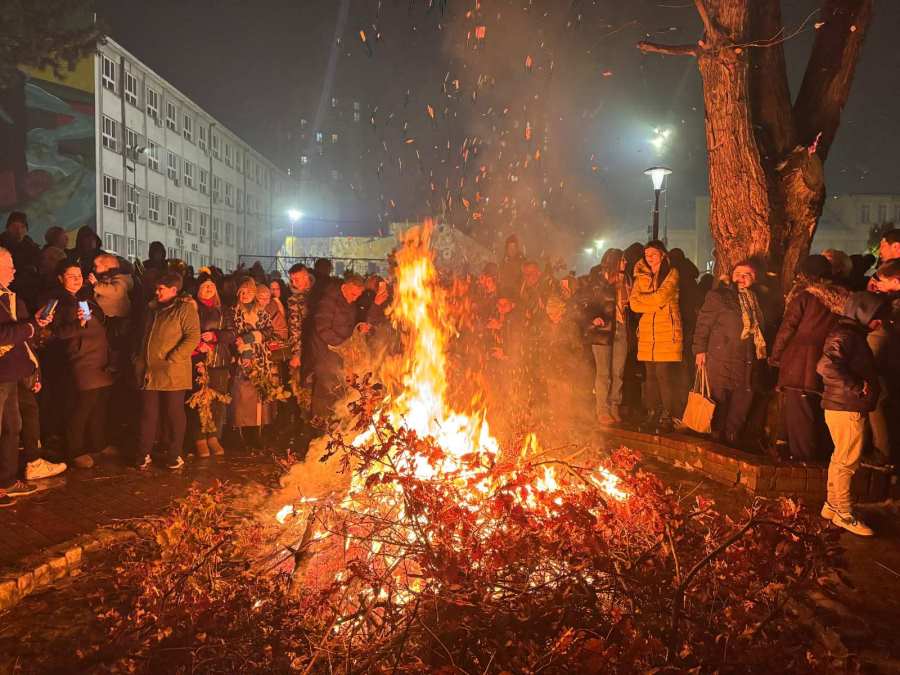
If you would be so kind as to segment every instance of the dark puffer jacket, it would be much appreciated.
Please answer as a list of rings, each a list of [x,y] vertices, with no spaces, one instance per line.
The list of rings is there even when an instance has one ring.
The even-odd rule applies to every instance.
[[[97,303],[88,298],[88,288],[84,288],[75,296],[62,289],[56,296],[59,301],[51,327],[53,337],[62,343],[65,363],[68,368],[68,373],[78,391],[85,391],[97,389],[112,385],[113,379],[108,369],[109,363],[109,346],[105,324],[105,317],[102,310]],[[82,326],[77,314],[79,301],[87,301],[91,312],[91,318]]]
[[[724,285],[708,292],[698,315],[692,346],[693,354],[707,353],[706,363],[710,384],[713,391],[730,390],[753,386],[754,366],[757,362],[753,338],[741,340],[743,327],[737,289],[730,285]],[[763,324],[766,318],[762,317]]]
[[[338,346],[351,337],[357,322],[357,303],[348,303],[341,292],[341,283],[331,283],[324,292],[316,307],[313,317],[313,328],[310,338],[310,348],[314,369],[321,371],[335,370],[340,367],[341,360],[337,353],[328,348]]]
[[[841,319],[828,336],[825,342],[822,356],[818,363],[817,370],[822,377],[824,384],[822,407],[827,410],[845,411],[867,413],[875,410],[880,392],[878,373],[872,352],[867,342],[867,327],[852,319]],[[864,383],[868,383],[868,390],[864,393]]]
[[[585,344],[608,345],[612,344],[616,327],[616,288],[599,275],[592,275],[587,285],[578,291],[577,304],[579,310],[582,333]],[[593,326],[593,319],[600,317],[605,321],[603,326]]]
[[[822,393],[822,381],[816,370],[826,338],[837,323],[846,298],[843,290],[828,283],[800,279],[789,294],[785,314],[771,349],[770,364],[779,367],[777,387],[781,390],[786,389],[814,393]]]

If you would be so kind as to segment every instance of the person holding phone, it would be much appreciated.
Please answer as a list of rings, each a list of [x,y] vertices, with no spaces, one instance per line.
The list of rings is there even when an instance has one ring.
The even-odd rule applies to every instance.
[[[31,494],[37,490],[36,485],[19,479],[19,456],[18,445],[21,426],[21,419],[18,402],[18,381],[32,374],[35,364],[26,344],[46,322],[39,317],[31,318],[24,303],[9,287],[15,276],[15,266],[11,255],[6,249],[0,248],[0,507],[13,506],[16,497]]]
[[[107,443],[107,413],[110,387],[113,381],[109,368],[109,346],[103,310],[92,299],[90,286],[85,283],[80,264],[70,261],[63,261],[58,268],[58,289],[54,299],[58,301],[50,328],[52,340],[57,343],[57,357],[64,366],[61,372],[65,373],[64,396],[66,456],[74,466],[85,469],[92,468],[94,461],[92,454],[109,451]]]

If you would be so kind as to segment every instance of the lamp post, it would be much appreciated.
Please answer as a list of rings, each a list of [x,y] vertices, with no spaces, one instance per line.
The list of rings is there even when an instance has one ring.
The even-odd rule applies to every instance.
[[[652,167],[644,171],[645,175],[649,176],[652,182],[655,197],[652,221],[652,234],[651,239],[655,240],[659,238],[659,207],[660,195],[663,189],[666,177],[673,172],[665,167],[658,166]]]
[[[303,217],[303,213],[301,211],[292,208],[287,211],[288,218],[290,222],[290,252],[291,258],[295,256],[294,226]]]
[[[149,151],[146,146],[134,145],[127,148],[127,153],[130,157],[132,162],[131,166],[126,165],[126,169],[131,172],[132,180],[131,185],[132,191],[131,195],[134,199],[134,211],[132,215],[134,224],[134,259],[138,261],[140,256],[138,242],[139,242],[138,229],[139,199],[136,192],[136,167],[138,159]]]

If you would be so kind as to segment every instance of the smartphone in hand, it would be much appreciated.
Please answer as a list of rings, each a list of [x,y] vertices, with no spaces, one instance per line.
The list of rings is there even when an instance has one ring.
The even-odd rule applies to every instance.
[[[83,316],[83,321],[88,322],[92,317],[92,316],[89,304],[87,301],[79,301],[78,304],[79,308],[82,312]]]
[[[41,311],[40,316],[41,320],[45,321],[50,319],[55,311],[59,302],[59,299],[52,299],[45,305]]]

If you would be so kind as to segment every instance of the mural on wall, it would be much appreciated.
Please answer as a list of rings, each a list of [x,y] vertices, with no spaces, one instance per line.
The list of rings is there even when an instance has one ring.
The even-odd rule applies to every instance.
[[[3,223],[10,211],[25,211],[29,220],[31,238],[40,242],[48,227],[57,226],[72,231],[83,225],[96,226],[96,185],[94,72],[93,57],[86,57],[62,78],[55,77],[51,71],[26,70],[17,85],[0,93],[0,214]]]

